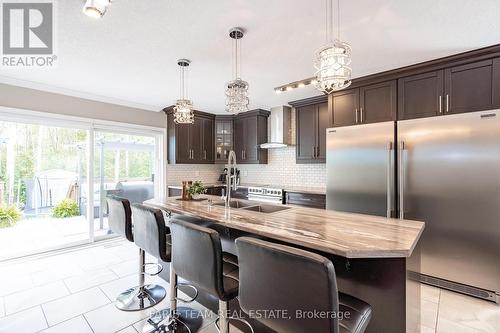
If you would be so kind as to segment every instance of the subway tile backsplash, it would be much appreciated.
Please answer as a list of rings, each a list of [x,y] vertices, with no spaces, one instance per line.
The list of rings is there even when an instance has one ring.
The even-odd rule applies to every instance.
[[[284,148],[269,149],[268,154],[268,164],[262,165],[237,165],[241,171],[240,175],[241,183],[245,183],[274,185],[286,187],[291,186],[315,188],[316,187],[324,188],[326,185],[326,164],[296,164],[296,146],[292,146]],[[217,182],[218,178],[224,167],[223,165],[168,165],[167,170],[167,179],[169,185],[174,185],[181,184],[182,180],[200,180],[206,183],[213,183]],[[292,140],[295,141],[295,109],[292,112]]]

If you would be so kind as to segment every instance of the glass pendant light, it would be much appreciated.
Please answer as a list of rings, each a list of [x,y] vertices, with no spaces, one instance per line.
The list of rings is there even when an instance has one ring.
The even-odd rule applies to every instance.
[[[194,116],[193,105],[191,101],[185,97],[187,94],[187,89],[185,85],[185,71],[190,64],[190,61],[186,59],[179,59],[177,63],[180,69],[180,90],[181,98],[177,100],[174,109],[174,122],[178,124],[194,124]]]
[[[233,114],[237,114],[243,112],[248,111],[249,100],[248,95],[249,84],[240,78],[241,70],[240,51],[241,53],[240,46],[241,40],[244,35],[244,31],[240,28],[231,28],[229,35],[233,40],[233,54],[232,58],[233,66],[233,79],[225,84],[226,106],[226,111]]]
[[[351,48],[349,44],[340,40],[340,0],[337,0],[337,38],[333,38],[333,0],[326,0],[327,4],[327,29],[326,33],[327,41],[326,45],[321,48],[316,52],[314,62],[316,80],[315,85],[317,89],[327,94],[346,88],[351,84],[351,75],[352,71],[350,67],[351,59]]]

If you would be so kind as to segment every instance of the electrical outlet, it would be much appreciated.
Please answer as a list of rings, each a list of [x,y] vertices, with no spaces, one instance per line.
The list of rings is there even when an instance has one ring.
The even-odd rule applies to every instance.
[[[200,172],[199,171],[195,171],[195,176],[198,177],[200,176]]]
[[[246,170],[243,171],[243,176],[248,176],[248,171]]]

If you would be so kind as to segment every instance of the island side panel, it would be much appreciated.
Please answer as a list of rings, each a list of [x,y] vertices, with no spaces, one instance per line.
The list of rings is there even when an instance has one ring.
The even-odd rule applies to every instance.
[[[407,274],[406,287],[406,333],[419,333],[421,324],[421,284],[419,280],[419,275],[421,267],[421,248],[418,243],[412,254],[406,261]]]

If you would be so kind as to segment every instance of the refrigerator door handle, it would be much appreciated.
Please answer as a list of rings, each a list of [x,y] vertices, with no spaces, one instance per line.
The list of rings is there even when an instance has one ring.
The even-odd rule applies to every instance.
[[[389,142],[387,146],[387,218],[391,218],[392,216],[392,184],[393,176],[392,178],[393,168],[392,158],[393,146],[393,142]]]
[[[400,207],[399,217],[400,219],[404,219],[404,201],[405,179],[405,166],[404,151],[406,150],[405,143],[404,141],[400,141],[399,148],[399,152],[398,156],[399,160],[398,162],[399,166],[399,209]]]

